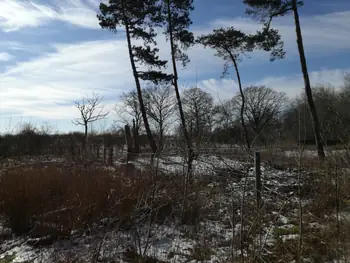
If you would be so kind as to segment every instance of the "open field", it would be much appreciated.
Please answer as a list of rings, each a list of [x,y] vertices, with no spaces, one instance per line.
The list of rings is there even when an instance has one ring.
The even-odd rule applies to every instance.
[[[350,1],[261,0],[223,1],[199,0],[0,0],[0,88],[0,263],[315,263],[350,263],[350,60]]]
[[[22,158],[22,163],[3,159],[0,181],[0,207],[1,219],[0,236],[1,240],[0,263],[17,262],[242,262],[243,258],[245,262],[292,262],[298,258],[298,246],[302,247],[301,257],[307,262],[332,262],[336,259],[346,258],[348,254],[347,247],[350,228],[347,211],[350,207],[350,185],[347,179],[349,171],[330,161],[326,164],[318,165],[312,156],[304,155],[300,170],[293,162],[299,158],[290,154],[285,159],[290,161],[279,167],[263,160],[269,155],[262,153],[261,169],[263,186],[261,207],[257,209],[254,165],[252,161],[232,154],[201,154],[194,163],[193,177],[190,183],[185,184],[186,165],[181,156],[160,156],[151,168],[149,154],[139,154],[128,164],[116,161],[112,167],[98,162],[93,164],[73,163],[63,158],[48,160]],[[303,213],[300,222],[300,206]],[[300,244],[300,232],[303,238]]]

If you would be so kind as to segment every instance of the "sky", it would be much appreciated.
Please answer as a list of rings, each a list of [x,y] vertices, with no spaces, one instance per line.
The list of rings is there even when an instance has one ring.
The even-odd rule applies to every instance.
[[[103,105],[111,112],[106,120],[95,125],[94,130],[103,131],[118,117],[113,111],[115,104],[120,105],[120,95],[135,88],[123,32],[115,34],[101,28],[96,17],[100,0],[0,0],[0,132],[14,132],[24,123],[30,123],[36,126],[47,125],[60,132],[82,131],[83,127],[76,127],[71,121],[80,116],[79,112],[74,106],[74,102],[81,100],[83,96],[89,96],[94,92],[103,96]],[[344,74],[350,71],[350,0],[305,0],[305,4],[300,10],[302,30],[310,77],[312,85],[327,84],[339,87],[343,84]],[[281,33],[287,54],[284,60],[269,62],[269,54],[256,52],[245,58],[239,64],[243,86],[265,85],[279,91],[284,91],[291,99],[303,91],[303,82],[295,38],[292,15],[275,19],[272,25]],[[232,97],[237,93],[238,88],[235,76],[231,73],[222,78],[223,62],[220,58],[214,56],[213,50],[196,45],[187,51],[192,62],[179,71],[181,89],[197,86],[212,94],[218,102]],[[232,26],[247,33],[257,31],[262,25],[245,15],[245,7],[240,0],[194,0],[195,9],[192,14],[193,25],[191,29],[196,36],[211,32],[215,28]],[[157,39],[161,59],[170,59],[169,45],[161,34]]]

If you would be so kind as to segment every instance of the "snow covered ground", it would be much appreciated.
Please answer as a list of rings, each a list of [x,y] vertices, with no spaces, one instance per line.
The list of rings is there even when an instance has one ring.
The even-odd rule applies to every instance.
[[[273,254],[279,242],[285,243],[297,241],[299,236],[296,225],[298,218],[298,200],[297,196],[298,182],[298,170],[277,170],[267,166],[261,167],[264,190],[262,194],[263,198],[263,214],[259,225],[261,229],[259,237],[253,230],[255,226],[255,188],[254,171],[253,166],[223,157],[211,156],[201,156],[194,163],[194,172],[197,178],[203,176],[225,177],[225,181],[215,180],[206,184],[201,192],[201,200],[203,213],[196,225],[183,225],[175,221],[168,221],[161,224],[153,224],[149,227],[143,224],[135,225],[134,229],[124,231],[106,227],[106,221],[96,225],[88,234],[73,234],[70,239],[56,241],[52,245],[39,247],[33,245],[34,241],[26,237],[15,237],[10,235],[9,229],[0,226],[0,240],[3,240],[0,246],[0,263],[21,262],[57,262],[58,259],[77,258],[84,262],[90,262],[95,255],[104,262],[128,262],[126,251],[131,248],[136,249],[138,253],[154,258],[162,262],[222,262],[234,258],[239,258],[242,252],[247,256],[254,251],[259,251],[259,255],[273,258]],[[186,165],[183,158],[176,156],[158,159],[159,169],[171,173],[182,173]],[[244,248],[240,249],[238,240],[243,232],[248,234],[250,242]],[[142,169],[149,164],[149,159],[140,157],[133,162],[137,168]],[[241,171],[244,176],[238,181],[236,177],[231,177],[230,173],[220,174],[220,171],[230,170]],[[242,201],[245,197],[244,222],[244,228],[241,227]]]
[[[198,176],[203,175],[216,175],[220,169],[243,169],[244,163],[224,157],[220,156],[214,156],[208,155],[204,156],[202,155],[197,158],[193,163],[194,174]],[[169,173],[179,173],[181,174],[186,171],[187,164],[185,158],[178,156],[167,156],[158,158],[155,162],[155,166],[162,171]],[[142,170],[150,165],[150,158],[143,158],[141,157],[130,163],[134,163],[136,167]]]

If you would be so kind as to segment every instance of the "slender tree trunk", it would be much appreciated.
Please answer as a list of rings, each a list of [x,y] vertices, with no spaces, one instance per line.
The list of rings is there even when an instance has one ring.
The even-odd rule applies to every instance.
[[[240,112],[240,116],[243,129],[246,143],[247,149],[250,154],[250,149],[251,147],[248,135],[248,132],[247,127],[245,123],[244,117],[245,105],[245,98],[242,86],[241,79],[238,67],[238,65],[235,58],[233,56],[231,52],[229,52],[230,54],[231,59],[234,65],[237,77],[240,93],[242,102]]]
[[[133,134],[132,132],[133,138],[133,151],[134,149],[135,153],[139,153],[140,151],[138,136],[139,136],[139,131],[138,133],[139,128],[137,124],[136,123],[135,119],[133,119]]]
[[[187,201],[188,187],[190,180],[192,172],[192,165],[194,158],[194,154],[192,144],[192,140],[188,133],[187,126],[186,128],[186,123],[179,91],[178,82],[178,75],[176,62],[176,58],[175,53],[176,55],[175,45],[173,35],[173,30],[171,10],[170,3],[171,0],[166,0],[168,15],[169,38],[170,42],[171,54],[173,70],[173,78],[172,83],[174,87],[176,95],[177,103],[179,110],[182,127],[183,132],[187,146],[188,155],[187,164],[187,173],[184,182],[183,202],[182,207],[182,213],[181,217],[184,218],[185,213],[187,210]]]
[[[295,26],[297,40],[297,44],[300,58],[301,68],[303,75],[305,87],[305,90],[309,107],[312,120],[314,133],[316,144],[319,159],[324,161],[325,157],[323,143],[321,138],[320,129],[320,125],[317,113],[315,104],[313,98],[311,86],[308,72],[306,59],[304,49],[299,16],[297,4],[297,0],[292,0],[292,6],[294,14]]]
[[[163,143],[164,139],[164,134],[163,121],[161,120],[159,124],[159,147],[161,151],[163,149],[164,141]]]
[[[85,131],[84,129],[84,134],[83,147],[84,152],[86,150],[87,140],[88,128],[88,124],[86,121],[84,124]]]
[[[132,47],[130,33],[129,27],[125,20],[125,22],[126,34],[128,46],[129,56],[135,81],[140,107],[141,114],[142,116],[150,146],[154,154],[155,153],[157,152],[157,146],[156,144],[150,128],[148,120],[146,111],[143,100],[141,87],[136,67],[133,54],[132,51]]]
[[[198,150],[200,143],[201,140],[200,135],[200,123],[199,114],[196,102],[194,103],[195,111],[195,128],[194,137],[195,137],[194,139],[196,147],[197,151]]]
[[[173,79],[173,83],[172,83],[175,89],[177,101],[177,103],[179,110],[182,127],[188,150],[189,157],[188,164],[188,171],[190,172],[192,169],[193,149],[191,139],[188,133],[188,131],[186,125],[185,118],[182,106],[178,85],[178,77],[176,61],[175,52],[176,52],[174,43],[172,27],[172,18],[171,14],[170,1],[172,0],[167,0],[168,21],[169,33],[169,38],[170,42],[171,52],[173,71],[174,78]]]

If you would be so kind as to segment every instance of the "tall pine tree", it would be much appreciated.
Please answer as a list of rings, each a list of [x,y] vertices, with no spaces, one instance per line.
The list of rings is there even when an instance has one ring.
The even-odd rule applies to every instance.
[[[162,9],[163,25],[165,29],[164,34],[165,34],[170,45],[172,65],[172,84],[174,87],[176,95],[178,108],[180,116],[183,135],[184,135],[188,151],[188,172],[190,173],[192,169],[192,163],[194,156],[192,141],[189,135],[181,100],[179,89],[178,80],[179,79],[177,62],[180,62],[184,68],[189,61],[188,55],[183,51],[185,50],[194,44],[194,36],[189,30],[189,28],[192,23],[190,16],[191,11],[194,9],[193,4],[193,0],[164,0],[163,2]]]
[[[154,28],[156,20],[159,20],[160,9],[157,0],[109,0],[109,4],[100,3],[100,14],[97,16],[100,22],[100,26],[113,32],[117,33],[118,28],[124,28],[126,37],[130,61],[136,86],[140,108],[145,128],[153,153],[157,152],[157,146],[149,125],[146,110],[143,99],[140,80],[149,81],[156,83],[165,80],[169,80],[171,77],[161,71],[166,65],[167,61],[160,60],[158,54],[158,49],[154,47],[156,44],[155,38],[157,35]],[[142,64],[148,67],[147,71],[139,71],[137,66]],[[144,42],[140,45],[133,44],[133,40],[141,40]]]
[[[244,0],[243,2],[249,6],[247,10],[247,14],[251,15],[259,20],[264,23],[267,30],[269,29],[273,18],[287,15],[292,12],[294,15],[294,20],[296,35],[296,39],[299,53],[301,69],[303,74],[306,95],[313,124],[313,127],[315,138],[318,155],[320,160],[324,160],[325,155],[322,138],[321,137],[321,130],[318,116],[316,108],[314,101],[309,77],[306,58],[304,48],[302,35],[299,14],[299,7],[303,5],[304,1],[294,0]]]
[[[243,32],[232,27],[227,28],[222,28],[214,30],[213,33],[199,37],[197,41],[206,47],[212,48],[216,50],[216,55],[225,61],[225,68],[224,72],[225,74],[232,64],[234,66],[241,98],[240,118],[248,152],[251,153],[251,143],[249,138],[248,131],[244,118],[245,108],[245,98],[243,90],[241,77],[238,64],[244,54],[251,52],[257,49],[271,52],[270,60],[274,60],[277,58],[283,58],[284,54],[283,47],[283,43],[280,39],[280,37],[276,30],[268,29],[266,28],[261,31],[256,32],[256,34],[250,35]]]

